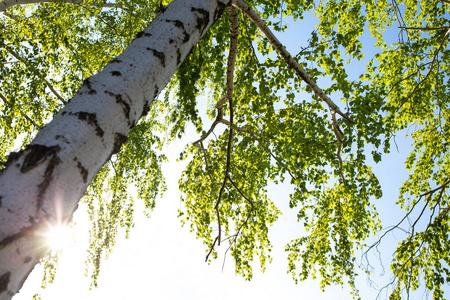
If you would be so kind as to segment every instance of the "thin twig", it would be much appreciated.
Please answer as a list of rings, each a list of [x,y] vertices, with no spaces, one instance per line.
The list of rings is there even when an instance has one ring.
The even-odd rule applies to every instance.
[[[446,30],[450,29],[450,27],[447,26],[443,27],[428,27],[430,28],[424,27],[408,27],[400,26],[397,28],[404,30],[411,30],[428,31]]]
[[[210,249],[206,257],[205,262],[207,262],[209,257],[213,250],[218,239],[218,236],[217,236],[214,241],[210,248]]]

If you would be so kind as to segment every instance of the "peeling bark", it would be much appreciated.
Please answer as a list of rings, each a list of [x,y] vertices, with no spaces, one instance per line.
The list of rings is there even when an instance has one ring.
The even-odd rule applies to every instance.
[[[4,168],[0,172],[0,300],[7,300],[17,293],[35,265],[48,250],[41,236],[49,224],[70,220],[73,213],[92,179],[111,156],[119,151],[130,130],[149,110],[153,100],[166,85],[179,66],[209,27],[220,17],[224,8],[229,4],[229,0],[175,0],[168,5],[145,30],[137,34],[135,39],[122,54],[112,61],[99,73],[85,80],[78,92],[55,117],[48,125],[41,129],[31,144],[22,151],[10,154]]]

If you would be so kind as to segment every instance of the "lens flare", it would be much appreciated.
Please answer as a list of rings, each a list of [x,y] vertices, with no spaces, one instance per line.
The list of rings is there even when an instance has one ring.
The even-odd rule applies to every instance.
[[[60,225],[53,227],[49,228],[49,229],[46,235],[46,240],[49,247],[54,251],[59,251],[64,249],[70,247],[73,242],[73,235],[69,227],[61,225]]]

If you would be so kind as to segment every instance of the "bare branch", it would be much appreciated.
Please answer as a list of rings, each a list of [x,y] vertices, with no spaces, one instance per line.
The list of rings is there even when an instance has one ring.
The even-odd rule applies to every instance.
[[[26,114],[20,109],[18,109],[18,110],[22,116],[30,122],[36,129],[40,130],[41,128],[41,126],[40,126],[35,122]],[[0,93],[0,97],[7,105],[11,105],[11,104],[6,98],[3,94]]]
[[[44,81],[47,86],[60,101],[64,104],[68,103],[64,100],[64,99],[53,87],[45,78],[45,77],[41,75],[36,71],[35,73],[40,79]],[[27,61],[20,56],[9,47],[7,46],[5,46],[5,48],[8,52],[25,65],[27,65]]]
[[[321,90],[310,76],[306,72],[293,58],[290,54],[260,18],[255,11],[252,10],[246,3],[241,0],[231,0],[232,5],[238,8],[250,18],[258,27],[262,31],[269,41],[273,46],[285,60],[289,67],[296,71],[297,74],[310,86],[317,96],[321,98],[329,107],[348,121],[352,123],[356,123],[351,119],[347,115],[340,111],[339,107]]]
[[[400,26],[397,28],[404,30],[412,30],[427,31],[431,31],[446,30],[450,29],[450,27],[447,26],[443,27],[429,27],[431,28],[423,27],[408,27]]]
[[[221,121],[222,116],[220,115],[218,115],[208,131],[199,139],[197,140],[193,143],[194,145],[202,142],[213,132],[215,128]]]
[[[221,200],[227,181],[231,163],[231,154],[233,130],[232,126],[233,122],[233,91],[234,71],[236,59],[239,32],[238,31],[238,12],[235,7],[229,6],[230,24],[230,46],[227,69],[227,88],[226,99],[228,99],[230,112],[230,123],[229,136],[227,148],[227,157],[225,175],[220,189],[218,198],[214,207],[217,215],[218,223],[218,234],[205,260],[207,260],[215,245],[217,240],[220,247],[221,239],[221,227],[219,207]],[[222,107],[225,102],[223,98],[215,105],[219,112],[218,118],[222,118]],[[209,132],[212,132],[215,126],[214,123]]]
[[[218,239],[218,237],[216,237],[212,245],[211,246],[209,251],[206,257],[205,262],[207,262],[209,257],[213,250]]]
[[[450,179],[449,179],[440,186],[432,190],[420,195],[420,197],[426,196],[430,194],[432,194],[439,190],[442,190],[446,188],[446,186],[450,184]]]
[[[237,126],[235,124],[231,124],[230,121],[229,121],[225,119],[221,119],[220,122],[221,123],[226,125],[230,127],[231,126],[235,131],[243,133],[247,133],[253,136],[256,134],[250,131]]]

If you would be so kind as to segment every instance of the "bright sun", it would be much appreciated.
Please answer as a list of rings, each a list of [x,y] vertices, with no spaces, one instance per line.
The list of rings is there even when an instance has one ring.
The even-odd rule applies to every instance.
[[[46,235],[47,244],[48,244],[50,248],[54,251],[58,251],[68,247],[73,243],[73,235],[69,227],[60,225],[62,226],[59,226],[51,227]]]

